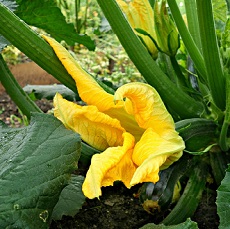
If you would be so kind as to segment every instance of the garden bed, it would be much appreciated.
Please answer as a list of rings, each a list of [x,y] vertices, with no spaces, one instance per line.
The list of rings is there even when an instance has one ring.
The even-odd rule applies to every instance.
[[[87,199],[78,214],[74,217],[65,217],[60,221],[55,222],[53,221],[50,227],[52,229],[58,229],[60,228],[64,229],[87,228],[98,228],[105,229],[109,228],[113,229],[117,228],[132,229],[139,228],[144,225],[152,222],[159,223],[162,218],[162,215],[151,215],[146,212],[141,205],[138,198],[138,192],[139,186],[136,186],[129,190],[124,187],[121,183],[118,183],[112,187],[107,187],[102,189],[103,195],[100,200],[96,199],[91,200]],[[192,220],[198,222],[199,229],[214,229],[218,228],[219,220],[217,213],[216,215],[215,192],[214,193],[215,187],[210,186],[203,194],[202,200]],[[18,127],[22,125],[20,113],[19,113],[17,108],[6,93],[2,93],[0,96],[0,108],[1,112],[0,116],[0,120],[13,127]],[[52,102],[44,99],[36,102],[41,109],[46,112],[52,109]],[[82,172],[83,176],[86,170],[79,164],[79,168]]]

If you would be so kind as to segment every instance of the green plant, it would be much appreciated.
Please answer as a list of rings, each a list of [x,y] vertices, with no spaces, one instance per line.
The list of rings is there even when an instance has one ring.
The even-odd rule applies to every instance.
[[[187,28],[175,0],[168,1],[170,14],[161,11],[161,17],[166,17],[167,23],[175,23],[180,37],[180,50],[175,53],[169,52],[173,57],[167,55],[157,41],[160,38],[142,28],[131,26],[115,0],[97,0],[99,5],[129,57],[143,77],[144,81],[156,89],[170,113],[176,122],[176,127],[185,143],[184,153],[192,162],[192,169],[188,169],[183,179],[185,183],[182,196],[171,212],[163,221],[164,225],[178,224],[186,221],[192,215],[198,204],[208,178],[209,169],[218,187],[217,205],[220,218],[220,228],[227,228],[229,224],[229,218],[225,215],[226,205],[230,203],[229,184],[229,129],[230,119],[229,44],[229,20],[226,15],[228,10],[226,1],[206,1],[184,0],[188,26]],[[10,146],[14,144],[19,147],[15,142],[11,143],[12,138],[18,134],[21,140],[26,132],[26,140],[22,150],[24,156],[32,157],[26,150],[34,141],[38,147],[44,137],[41,133],[49,134],[51,141],[45,142],[45,148],[51,151],[50,157],[45,167],[49,173],[46,182],[43,164],[37,159],[38,167],[43,169],[36,180],[29,182],[30,187],[35,188],[39,185],[47,191],[44,196],[51,195],[55,196],[50,201],[46,200],[39,187],[35,196],[30,191],[14,196],[3,203],[1,213],[6,219],[6,212],[20,220],[4,221],[5,225],[10,224],[14,226],[40,225],[44,228],[48,227],[54,207],[63,188],[69,188],[74,189],[74,194],[84,198],[79,184],[75,189],[75,179],[70,179],[70,175],[78,158],[80,143],[82,147],[80,160],[87,165],[90,157],[102,149],[95,149],[83,142],[72,132],[66,130],[62,124],[53,117],[42,114],[35,104],[29,100],[17,84],[1,57],[0,62],[1,71],[0,78],[3,84],[24,114],[30,119],[32,110],[32,121],[28,127],[20,130],[10,129],[3,126],[1,130],[1,135],[4,142],[0,148],[7,159],[12,160],[10,156],[12,154]],[[6,6],[5,1],[0,1],[0,19],[5,23],[0,24],[0,32],[4,37],[64,84],[77,93],[75,83],[66,70],[71,71],[58,60],[74,62],[70,56],[66,57],[62,51],[57,58],[52,49],[40,36],[35,33],[13,13]],[[9,172],[12,166],[16,168],[21,161],[20,155],[15,155],[15,159],[9,168],[1,157],[2,182],[7,181],[8,176],[14,184],[6,186],[3,191],[5,196],[10,191],[16,193],[18,184],[21,190],[25,190],[24,186],[17,183],[16,179],[24,177],[20,170],[11,177],[11,173],[3,173],[7,167]],[[52,163],[53,156],[56,160],[54,153],[61,146],[57,143],[68,144],[61,152],[66,155],[64,164],[61,170]],[[92,76],[86,76],[93,81],[93,85],[110,94],[114,94],[114,88],[109,86]],[[158,58],[155,62],[147,48],[147,43],[143,40],[143,36],[147,36],[156,47]],[[158,181],[170,189],[164,189],[170,199],[174,188],[175,180],[167,179]],[[74,205],[74,209],[69,213],[66,206],[60,210],[57,206],[56,210],[61,211],[59,218],[64,214],[72,215],[77,212],[81,205],[81,201]],[[34,214],[35,219],[33,223],[21,210],[27,207],[33,204],[30,214]],[[34,167],[34,162],[26,160],[21,169]],[[152,7],[147,7],[150,12],[158,1],[150,1]],[[84,71],[76,64],[80,75],[85,76]],[[70,139],[64,137],[67,133],[75,144],[69,144]],[[165,1],[161,1],[161,10],[165,10]],[[23,202],[24,194],[30,195],[27,201]],[[7,42],[1,38],[1,48]],[[167,31],[168,41],[170,41],[171,32]],[[170,50],[170,42],[163,45]],[[42,207],[38,210],[33,208],[37,204]],[[19,218],[17,214],[22,214],[23,220]],[[148,1],[138,1],[147,5]],[[74,203],[74,199],[70,199],[69,204]],[[183,68],[177,63],[184,63]],[[112,111],[109,115],[117,116]],[[193,193],[196,198],[189,198]],[[188,200],[192,207],[186,205]],[[117,102],[123,99],[118,96]],[[50,188],[55,186],[54,193]],[[89,40],[85,36],[87,45]],[[50,173],[50,166],[54,168]],[[13,202],[14,209],[10,208]],[[79,178],[81,184],[83,178]],[[63,139],[59,142],[54,140]],[[75,74],[70,74],[75,78]],[[164,203],[169,201],[163,200]],[[58,174],[54,172],[58,170]]]

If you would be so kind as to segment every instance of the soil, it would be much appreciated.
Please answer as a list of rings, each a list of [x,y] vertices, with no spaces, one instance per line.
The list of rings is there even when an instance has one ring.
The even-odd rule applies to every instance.
[[[154,215],[149,214],[144,210],[137,197],[139,186],[129,189],[125,188],[120,182],[111,187],[102,188],[103,194],[100,200],[96,199],[91,200],[87,199],[79,212],[73,217],[65,217],[60,221],[53,221],[51,224],[50,229],[64,229],[87,228],[91,229],[96,228],[106,229],[109,228],[113,229],[117,228],[130,229],[136,229],[148,223],[159,223],[162,219],[162,215],[158,214]],[[216,210],[216,206],[215,202],[216,198],[214,190],[207,189],[203,194],[201,203],[197,209],[192,219],[197,222],[200,229],[214,229],[218,228],[219,220]],[[17,127],[22,125],[16,117],[21,117],[15,105],[4,91],[5,90],[0,90],[0,120],[13,127]],[[44,99],[36,102],[41,109],[46,112],[52,108],[52,102]],[[43,82],[38,82],[38,84],[43,84]],[[81,170],[81,165],[78,166]]]
[[[131,229],[139,228],[147,223],[151,222],[151,219],[153,216],[146,213],[140,204],[138,198],[134,197],[138,190],[136,186],[134,189],[129,190],[121,184],[117,184],[116,186],[103,188],[103,194],[100,200],[96,199],[92,200],[87,199],[81,210],[79,212],[74,218],[69,217],[65,217],[60,221],[56,222],[52,222],[51,229],[64,228],[68,229],[83,228],[98,228],[105,229],[109,228],[113,229],[118,228]]]

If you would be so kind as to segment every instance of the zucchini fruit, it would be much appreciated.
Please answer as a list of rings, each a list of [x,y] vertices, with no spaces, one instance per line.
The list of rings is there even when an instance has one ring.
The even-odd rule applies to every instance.
[[[159,175],[160,179],[155,184],[151,182],[144,183],[139,192],[139,197],[141,204],[142,202],[143,207],[148,213],[153,214],[157,211],[161,211],[165,210],[168,206],[178,200],[180,196],[180,185],[179,180],[189,169],[191,165],[191,161],[188,154],[184,154],[180,159],[180,160],[176,162],[168,168],[164,170],[160,171]]]
[[[201,118],[194,118],[190,119],[186,119],[175,123],[176,129],[177,130],[184,141],[186,146],[185,151],[190,152],[198,152],[203,151],[208,147],[218,142],[218,126],[214,121]]]
[[[176,205],[168,215],[162,222],[163,224],[168,225],[175,225],[180,223],[186,221],[186,219],[192,216],[197,208],[207,181],[207,178],[209,174],[208,164],[203,160],[201,156],[194,156],[193,158],[193,162],[192,164],[194,165],[190,172],[189,179],[183,193],[180,198]]]

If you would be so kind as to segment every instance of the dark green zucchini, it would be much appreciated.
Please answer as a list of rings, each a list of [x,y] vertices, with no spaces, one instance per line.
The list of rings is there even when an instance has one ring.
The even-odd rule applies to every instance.
[[[214,121],[201,118],[194,118],[192,119],[187,119],[177,122],[176,123],[176,129],[185,142],[186,148],[185,150],[191,152],[197,152],[201,151],[205,149],[209,146],[218,142],[218,126]]]
[[[159,175],[160,179],[156,184],[150,182],[144,183],[140,190],[139,195],[140,202],[142,203],[144,209],[148,212],[152,214],[157,210],[158,211],[162,211],[166,209],[170,204],[176,201],[177,197],[179,197],[179,180],[189,169],[191,165],[191,161],[188,154],[186,154],[181,157],[179,161],[175,163],[168,168],[164,170],[160,171]]]
[[[206,183],[209,172],[208,165],[202,158],[201,156],[194,156],[193,161],[193,165],[191,171],[189,175],[189,179],[185,188],[179,200],[176,205],[168,215],[162,222],[163,224],[168,225],[175,225],[185,221],[193,215],[199,203],[202,196],[202,193],[205,188]]]

